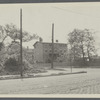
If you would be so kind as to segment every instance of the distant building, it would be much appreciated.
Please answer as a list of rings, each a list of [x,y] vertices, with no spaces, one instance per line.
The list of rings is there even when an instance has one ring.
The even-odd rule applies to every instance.
[[[33,45],[34,47],[34,60],[37,62],[44,62],[48,63],[51,62],[52,56],[52,43],[50,43],[38,41],[39,42],[37,42]],[[54,62],[65,62],[67,59],[67,53],[68,51],[67,44],[61,43],[54,43]]]
[[[23,49],[23,54],[24,56],[23,57],[32,64],[33,62],[34,64],[34,49],[30,49],[28,46],[26,50],[26,48]]]
[[[7,53],[6,54],[6,58],[13,58],[20,59],[20,43],[16,41],[12,41],[12,43],[8,46],[6,51]],[[26,60],[31,63],[35,62],[34,61],[34,55],[33,57],[34,54],[33,49],[28,48],[30,47],[24,48],[23,46],[22,51],[23,49],[22,55],[23,53],[23,61],[27,61]]]

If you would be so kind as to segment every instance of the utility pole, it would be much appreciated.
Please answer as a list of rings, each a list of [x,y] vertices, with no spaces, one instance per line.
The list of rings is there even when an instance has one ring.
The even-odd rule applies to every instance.
[[[71,72],[72,74],[72,50],[70,53],[70,62]],[[72,44],[71,47],[72,49]]]
[[[22,78],[23,75],[23,63],[22,50],[22,9],[20,9],[20,69],[21,67],[20,74]]]
[[[52,70],[54,66],[53,67],[54,55],[54,22],[52,25],[52,52],[51,65]]]

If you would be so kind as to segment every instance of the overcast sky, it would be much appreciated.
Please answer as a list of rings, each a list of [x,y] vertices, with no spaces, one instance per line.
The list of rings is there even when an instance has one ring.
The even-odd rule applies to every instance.
[[[4,25],[8,23],[14,23],[18,28],[20,24],[19,19],[20,21],[20,8],[22,8],[23,12],[23,30],[25,30],[31,33],[32,34],[34,33],[42,37],[44,42],[51,42],[52,22],[53,24],[54,22],[54,33],[55,39],[59,40],[59,42],[63,43],[67,43],[67,38],[68,38],[67,34],[72,31],[76,28],[81,29],[87,28],[92,30],[92,31],[96,32],[95,35],[96,45],[99,49],[100,47],[100,3],[95,3],[91,2],[93,3],[57,3],[51,4],[53,3],[31,4],[9,4],[11,5],[5,4],[1,4],[0,7],[0,25]],[[33,45],[36,40],[34,40],[28,43],[24,43],[23,46],[27,47],[28,46],[33,49]],[[7,41],[7,42],[11,40],[9,39],[5,40]]]

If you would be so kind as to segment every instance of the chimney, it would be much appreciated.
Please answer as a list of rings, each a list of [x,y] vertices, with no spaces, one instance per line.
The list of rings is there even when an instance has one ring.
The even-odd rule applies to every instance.
[[[43,40],[40,36],[39,41],[39,42],[43,42]]]
[[[56,40],[56,43],[58,43],[58,40]]]

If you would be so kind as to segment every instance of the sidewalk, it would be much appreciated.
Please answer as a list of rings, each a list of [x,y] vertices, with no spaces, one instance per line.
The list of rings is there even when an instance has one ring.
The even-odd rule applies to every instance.
[[[71,73],[71,69],[69,68],[57,68],[53,69],[46,70],[48,71],[45,73],[37,73],[40,75],[51,75],[62,74],[60,73],[64,74]],[[83,71],[85,70],[81,70],[74,69],[73,68],[72,73]],[[35,75],[37,75],[36,73]]]
[[[24,74],[23,78],[32,78],[41,77],[54,76],[64,75],[75,74],[83,73],[87,73],[87,71],[81,68],[80,69],[76,68],[73,68],[71,73],[71,69],[69,68],[56,68],[54,69],[48,69],[46,72],[42,73],[30,73]],[[0,80],[11,79],[20,79],[21,78],[20,75],[3,75],[5,76],[0,76]]]

